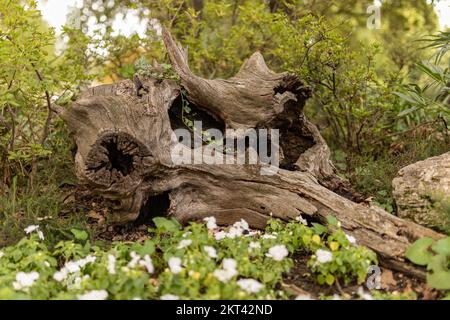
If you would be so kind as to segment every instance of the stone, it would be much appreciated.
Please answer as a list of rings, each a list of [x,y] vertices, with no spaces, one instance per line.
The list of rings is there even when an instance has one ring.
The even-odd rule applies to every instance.
[[[450,152],[434,157],[415,163],[403,168],[399,171],[397,176],[393,181],[393,194],[397,207],[398,216],[402,218],[408,219],[424,226],[441,229],[450,223],[450,217],[446,217],[435,205],[437,199],[441,200],[450,199]]]

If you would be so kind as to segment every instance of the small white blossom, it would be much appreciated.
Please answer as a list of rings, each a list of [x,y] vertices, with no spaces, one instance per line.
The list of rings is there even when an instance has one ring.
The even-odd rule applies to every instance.
[[[181,267],[182,262],[180,258],[178,257],[171,257],[168,261],[169,268],[170,270],[173,274],[177,274],[183,270],[182,265]]]
[[[69,273],[74,273],[80,271],[80,267],[78,263],[76,262],[70,261],[66,263],[64,267],[68,272]]]
[[[143,259],[139,261],[139,265],[144,266],[147,270],[147,272],[151,274],[152,273],[154,272],[154,267],[151,258],[150,259],[149,255],[145,255]]]
[[[327,263],[332,261],[333,257],[331,252],[327,250],[319,249],[318,249],[315,254],[319,263]]]
[[[238,286],[249,293],[258,293],[264,286],[264,285],[253,279],[241,279],[237,281]]]
[[[114,255],[110,254],[108,256],[108,262],[107,269],[109,274],[115,274],[116,272],[116,259]]]
[[[23,230],[27,233],[25,234],[29,234],[39,229],[39,225],[31,225],[27,227]]]
[[[130,251],[130,255],[132,259],[130,261],[127,265],[127,267],[131,268],[135,268],[141,258],[136,252],[132,251],[131,253]]]
[[[255,249],[259,249],[261,248],[261,244],[258,242],[251,242],[249,245],[249,249],[250,251]]]
[[[249,226],[247,222],[243,219],[241,219],[241,220],[234,223],[233,225],[234,227],[239,229],[248,230],[249,228]]]
[[[106,300],[108,297],[108,292],[105,290],[92,290],[82,295],[78,295],[78,300]]]
[[[37,233],[40,240],[44,240],[45,239],[44,236],[43,232],[40,230],[38,230]]]
[[[285,245],[277,245],[270,248],[268,254],[267,252],[266,256],[270,257],[276,261],[281,261],[286,257],[287,257],[289,253]]]
[[[238,273],[236,269],[237,265],[237,262],[233,259],[227,258],[223,260],[223,264],[222,269],[218,269],[214,271],[213,275],[220,281],[222,282],[226,282],[230,280],[232,278]]]
[[[232,239],[236,238],[237,237],[242,236],[244,229],[239,228],[234,226],[232,226],[229,230],[227,234],[226,232],[226,237]]]
[[[374,299],[372,295],[364,291],[365,290],[361,287],[359,287],[357,292],[360,297],[365,300],[372,300]]]
[[[169,294],[164,294],[166,295],[162,295],[160,298],[160,300],[179,300],[179,297],[175,295]]]
[[[4,252],[0,251],[0,258],[1,258],[5,255]]]
[[[59,282],[60,282],[66,279],[68,275],[67,271],[68,270],[64,268],[59,271],[55,272],[53,276],[53,279]]]
[[[51,266],[49,262],[48,261],[44,261],[44,265],[47,267],[50,267]]]
[[[301,214],[298,215],[300,216],[297,216],[295,220],[298,221],[304,225],[307,225],[308,224],[306,220],[306,218],[305,220]]]
[[[192,234],[193,233],[189,231],[184,233],[183,233],[182,237],[185,238]]]
[[[218,269],[214,271],[213,274],[218,280],[222,282],[226,282],[232,279],[237,273],[237,271],[232,269],[228,270],[220,269]]]
[[[182,249],[188,247],[190,244],[191,246],[192,240],[188,239],[184,239],[181,241],[180,242],[177,248],[178,249]]]
[[[231,258],[225,258],[223,261],[223,269],[228,270],[232,269],[236,269],[237,265],[237,261]]]
[[[277,237],[275,235],[271,234],[265,234],[260,238],[265,239],[276,239]]]
[[[215,217],[211,216],[212,217],[207,217],[203,219],[206,223],[207,228],[210,230],[215,229],[217,228],[216,219]]]
[[[204,246],[203,248],[210,258],[217,258],[217,252],[215,248],[210,246]]]
[[[79,263],[81,267],[83,267],[87,264],[92,263],[96,261],[96,257],[91,255],[89,255],[83,259],[79,260]]]
[[[227,236],[226,232],[222,231],[220,231],[215,234],[215,238],[218,242],[219,241],[223,239]]]
[[[299,295],[294,299],[297,300],[314,300],[310,295],[302,294],[300,295]]]
[[[15,290],[22,290],[31,287],[34,283],[39,277],[39,273],[38,273],[34,271],[28,273],[22,272],[18,272],[16,275],[15,281],[13,282],[13,286]]]
[[[352,244],[356,244],[356,240],[353,236],[346,234],[346,237],[348,241]]]

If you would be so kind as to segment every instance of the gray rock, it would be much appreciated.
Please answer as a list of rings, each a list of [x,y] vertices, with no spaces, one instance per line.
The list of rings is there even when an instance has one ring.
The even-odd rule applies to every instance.
[[[441,228],[449,223],[449,219],[440,212],[434,208],[432,198],[439,198],[445,199],[450,197],[450,152],[434,157],[415,163],[403,168],[399,171],[397,176],[393,181],[393,193],[397,206],[399,217],[408,219],[425,226],[437,228]]]

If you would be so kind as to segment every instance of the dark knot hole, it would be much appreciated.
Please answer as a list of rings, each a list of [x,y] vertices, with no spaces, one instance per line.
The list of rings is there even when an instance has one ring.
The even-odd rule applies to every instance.
[[[119,172],[124,176],[128,175],[132,172],[133,168],[133,156],[126,153],[118,147],[117,142],[113,140],[109,140],[106,144],[107,154],[111,166],[111,170],[115,169]]]

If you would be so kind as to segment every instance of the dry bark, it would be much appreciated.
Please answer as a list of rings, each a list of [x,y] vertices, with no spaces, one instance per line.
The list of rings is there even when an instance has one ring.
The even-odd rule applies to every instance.
[[[129,80],[90,89],[67,110],[57,110],[73,133],[78,148],[75,161],[76,174],[81,181],[103,196],[117,201],[114,216],[117,223],[133,221],[144,212],[171,216],[183,223],[214,215],[220,225],[228,225],[244,217],[252,227],[263,228],[271,215],[287,221],[301,214],[310,221],[324,222],[328,215],[332,215],[341,221],[343,229],[360,243],[376,251],[385,266],[424,278],[423,270],[404,261],[404,252],[413,241],[421,237],[441,238],[440,234],[411,222],[400,219],[378,208],[356,203],[350,200],[352,193],[348,186],[338,178],[330,158],[330,150],[316,127],[306,119],[302,110],[311,91],[293,74],[273,72],[267,67],[261,54],[257,52],[247,60],[235,77],[225,80],[221,79],[207,80],[193,74],[188,66],[187,53],[175,42],[170,33],[164,30],[163,37],[173,67],[180,78],[180,82],[136,76],[134,82]],[[224,128],[280,128],[281,167],[278,174],[269,176],[260,174],[261,165],[243,165],[173,164],[170,152],[176,141],[172,136],[176,121],[173,115],[179,104],[181,88],[185,90],[191,105]]]

